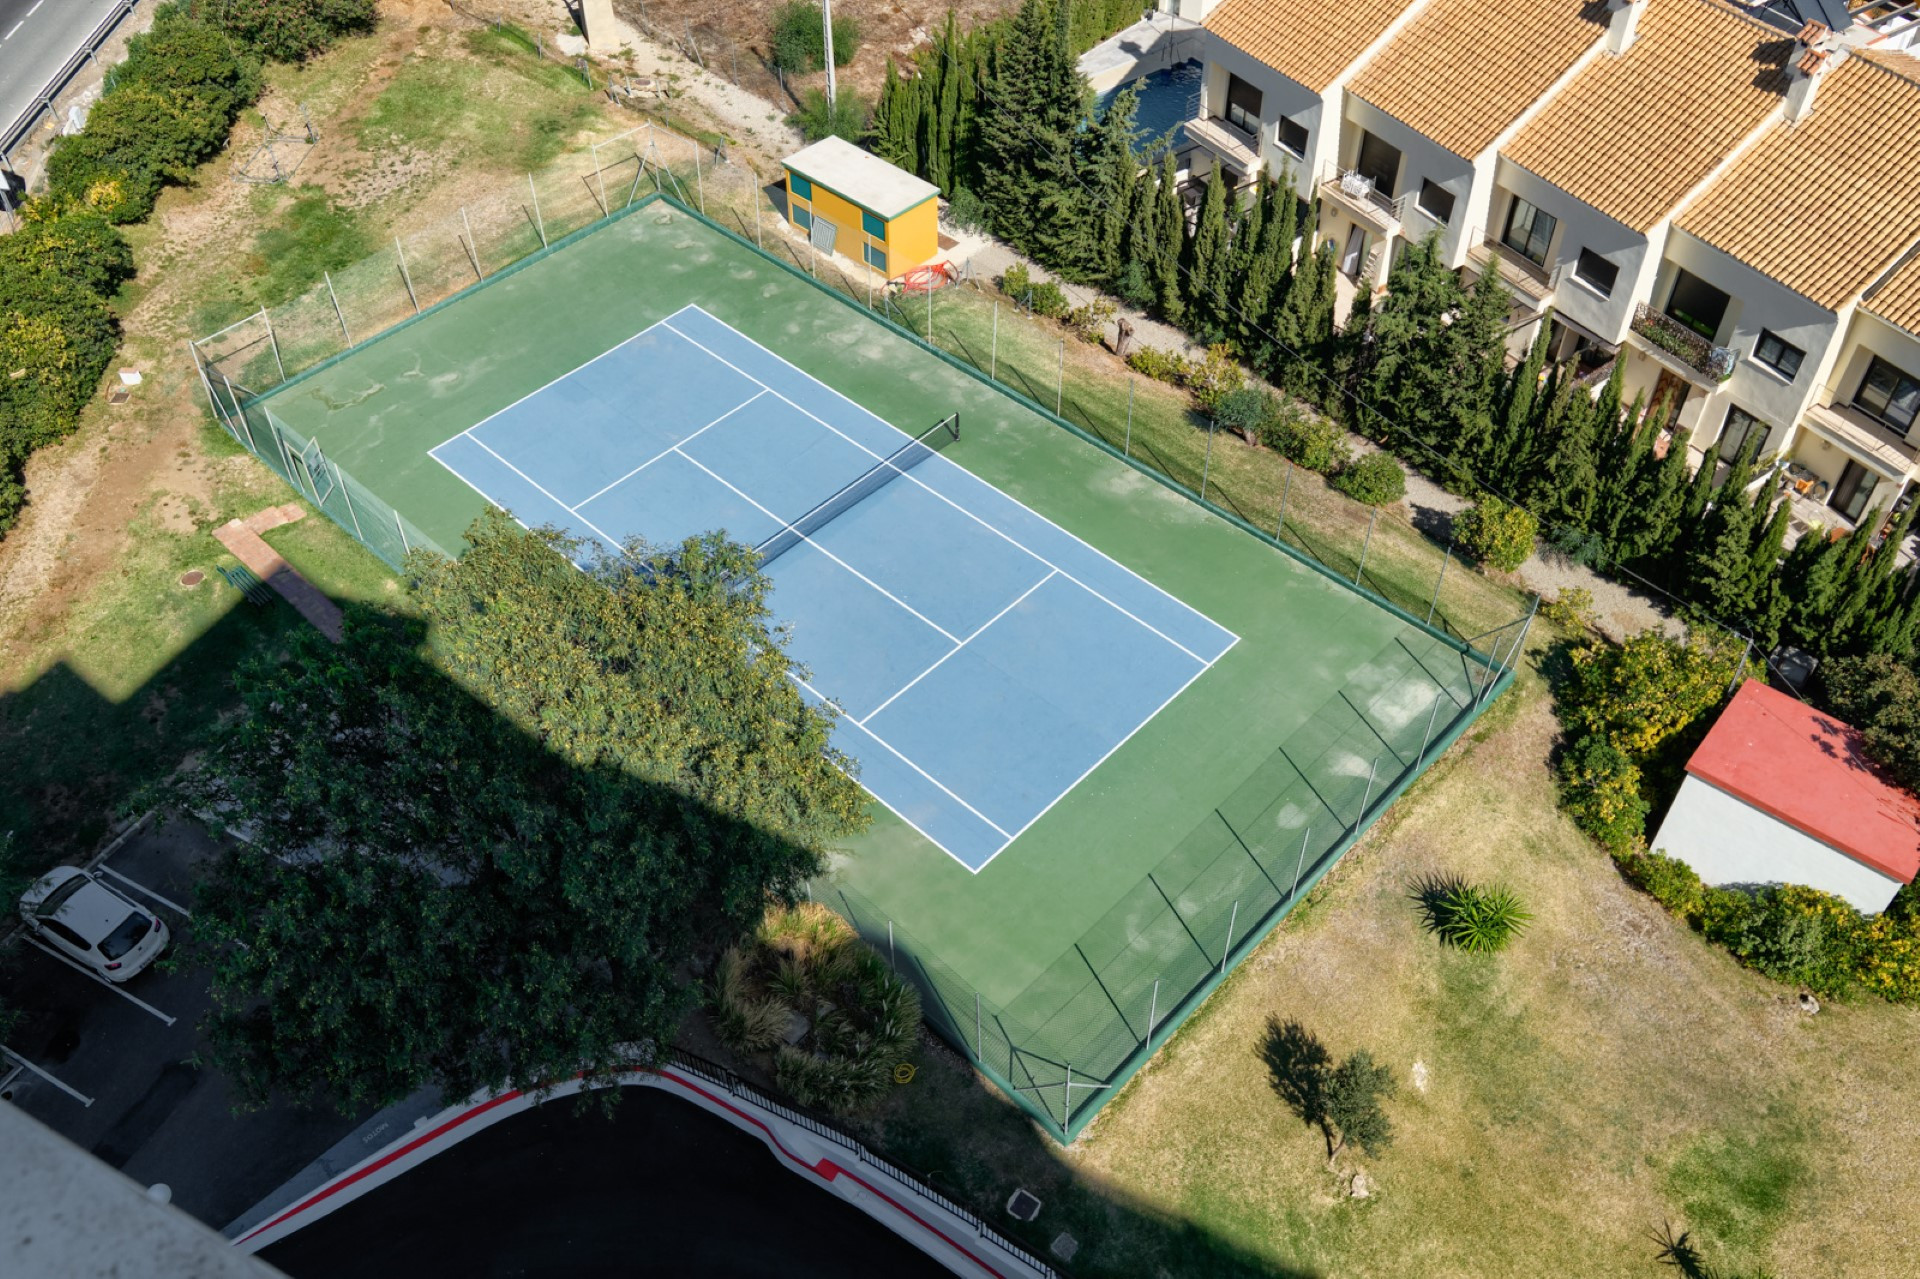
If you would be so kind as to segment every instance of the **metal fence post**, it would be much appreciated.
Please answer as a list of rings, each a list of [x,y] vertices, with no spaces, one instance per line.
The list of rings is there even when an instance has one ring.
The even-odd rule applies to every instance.
[[[348,347],[354,345],[330,278],[330,272],[322,271],[334,309]]]
[[[704,183],[700,143],[694,139],[689,139],[694,155],[696,166],[696,174],[697,194],[700,211],[704,217],[706,211],[704,200]]]
[[[1284,518],[1294,466],[1290,459],[1286,459],[1286,467],[1283,478],[1283,487],[1279,507],[1279,512],[1276,524],[1276,541],[1284,541]]]
[[[544,221],[532,173],[530,171],[527,176],[536,224],[536,229],[540,237],[543,249],[548,247],[548,239],[544,229]]]
[[[1071,1103],[1071,1065],[1069,1061],[1065,1068],[1065,1078],[1063,1088],[1064,1103],[1062,1131],[1063,1139],[1070,1141],[1069,1131],[1070,1127]]]
[[[1157,996],[1160,980],[1155,978],[1150,1001],[1150,1009],[1149,1022],[1145,1044],[1150,1046],[1157,1019]]]
[[[367,544],[358,522],[357,515],[351,496],[350,486],[337,465],[326,463],[333,466],[336,480],[345,500],[356,539],[361,541],[363,545]]]
[[[1215,420],[1210,417],[1207,438],[1205,457],[1203,465],[1203,478],[1200,499],[1205,502],[1210,476],[1210,464],[1215,432]]]
[[[996,298],[993,311],[992,334],[990,349],[990,379],[997,381],[997,341],[998,319],[1000,304]]]
[[[1379,511],[1379,507],[1373,507],[1371,511],[1369,526],[1363,544],[1363,549],[1356,572],[1355,584],[1360,586],[1364,572],[1364,568],[1370,549],[1370,544]]]
[[[1310,838],[1311,828],[1307,827],[1303,831],[1302,847],[1296,865],[1296,872],[1289,894],[1289,903],[1297,896],[1298,885],[1304,864],[1304,857],[1307,850]]]
[[[1133,416],[1137,375],[1130,377],[1126,425],[1123,447],[1123,456],[1130,458],[1130,449],[1131,427]]]
[[[474,236],[466,207],[464,203],[460,208],[460,212],[467,235],[467,245],[474,269],[476,273],[477,280],[484,280],[484,272],[479,262],[477,240]]]
[[[1415,759],[1423,758],[1430,743],[1433,729],[1437,720],[1437,715],[1443,695],[1443,690],[1437,686],[1433,704],[1420,753]]]
[[[286,374],[268,308],[262,307],[260,314],[266,327],[275,358],[278,372],[282,383],[287,380]]]
[[[1059,360],[1057,372],[1056,395],[1056,416],[1061,416],[1063,401],[1064,369],[1064,339],[1060,339],[1059,348]]]
[[[927,293],[927,340],[930,345],[937,345],[934,336],[934,319],[933,315],[934,287],[929,279]]]
[[[410,554],[411,548],[405,530],[404,523],[397,509],[394,509],[393,513],[402,544],[404,553]]]
[[[975,1052],[976,1064],[982,1064],[982,1027],[981,996],[976,990],[976,1036],[974,1048]]]
[[[1442,568],[1437,578],[1426,622],[1430,626],[1437,607],[1438,599],[1450,561],[1453,544],[1451,539],[1443,560]]]
[[[1227,962],[1230,956],[1232,939],[1237,919],[1238,900],[1234,900],[1229,923],[1220,971],[1224,973]]]
[[[589,141],[590,154],[595,171],[595,176],[599,194],[599,200],[604,216],[610,213],[604,186],[604,179],[597,153],[597,143]]]
[[[404,252],[400,238],[396,234],[395,239],[396,254],[400,271],[413,308],[417,315],[422,311],[414,287],[411,282],[410,275],[404,256]]]
[[[897,970],[895,955],[894,930],[893,921],[889,918],[888,923],[889,965]]]
[[[1371,794],[1375,779],[1379,758],[1377,754],[1370,766],[1370,770],[1363,802],[1355,821],[1354,829],[1356,834],[1360,823],[1364,821],[1366,813],[1370,804]]]

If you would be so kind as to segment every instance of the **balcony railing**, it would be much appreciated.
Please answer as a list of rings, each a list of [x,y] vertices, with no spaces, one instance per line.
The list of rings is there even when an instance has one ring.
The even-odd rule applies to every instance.
[[[1802,421],[1815,433],[1840,446],[1843,450],[1888,479],[1901,480],[1911,474],[1920,458],[1920,449],[1897,430],[1849,403],[1836,401],[1832,388],[1823,386]]]
[[[1238,168],[1250,176],[1258,171],[1261,161],[1257,136],[1224,119],[1201,112],[1185,122],[1184,130],[1188,139],[1205,147],[1221,159]]]
[[[1401,222],[1401,208],[1390,194],[1380,191],[1373,180],[1353,170],[1342,170],[1336,165],[1323,166],[1318,189],[1321,196],[1344,209],[1357,220],[1364,222],[1387,235],[1399,233]]]
[[[1466,256],[1467,264],[1477,273],[1493,269],[1519,302],[1534,311],[1542,310],[1552,302],[1562,272],[1551,272],[1488,234],[1480,227],[1469,232],[1469,246]]]
[[[1732,348],[1716,346],[1682,323],[1644,303],[1635,306],[1631,330],[1651,346],[1674,357],[1689,368],[1716,383],[1725,381],[1732,376],[1738,356]]]

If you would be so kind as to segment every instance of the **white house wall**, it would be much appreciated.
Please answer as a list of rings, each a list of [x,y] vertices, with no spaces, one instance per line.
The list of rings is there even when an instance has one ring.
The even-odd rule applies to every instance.
[[[1331,160],[1338,143],[1338,129],[1322,129],[1322,120],[1337,118],[1327,111],[1322,96],[1238,49],[1209,30],[1202,45],[1205,68],[1202,79],[1202,113],[1223,116],[1229,75],[1237,76],[1262,93],[1259,152],[1268,173],[1277,179],[1284,170],[1293,172],[1296,190],[1304,198],[1311,197],[1315,173]],[[1278,122],[1283,116],[1295,120],[1307,130],[1307,155],[1302,159],[1278,146]]]
[[[1484,214],[1484,229],[1470,233],[1497,238],[1505,226],[1512,196],[1522,198],[1559,220],[1545,266],[1550,272],[1575,259],[1583,246],[1612,261],[1620,268],[1611,296],[1603,298],[1593,290],[1570,279],[1555,291],[1555,310],[1575,324],[1612,344],[1623,340],[1635,303],[1646,295],[1637,291],[1651,283],[1648,238],[1502,157],[1497,169],[1497,189]]]
[[[1708,885],[1800,884],[1842,897],[1867,914],[1882,911],[1900,886],[1898,881],[1863,864],[1694,776],[1687,776],[1654,840],[1654,849],[1688,863]]]
[[[1338,158],[1341,169],[1351,168],[1357,161],[1363,132],[1370,132],[1401,152],[1402,160],[1393,195],[1416,197],[1424,180],[1431,180],[1455,195],[1455,207],[1442,239],[1450,261],[1462,237],[1464,216],[1471,202],[1474,173],[1472,163],[1437,144],[1366,101],[1348,92],[1344,96],[1346,125],[1342,130]],[[1406,221],[1409,238],[1419,238],[1429,221],[1421,214]]]

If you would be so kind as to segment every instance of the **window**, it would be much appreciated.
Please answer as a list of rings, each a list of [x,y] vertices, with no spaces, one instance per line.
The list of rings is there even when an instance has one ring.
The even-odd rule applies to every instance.
[[[1714,339],[1723,320],[1730,300],[1726,293],[1681,269],[1677,274],[1665,310],[1666,314],[1710,341]]]
[[[1617,264],[1589,249],[1581,248],[1577,258],[1574,273],[1576,278],[1604,297],[1609,297],[1617,281],[1618,271]]]
[[[1718,443],[1718,454],[1721,460],[1731,462],[1736,458],[1750,436],[1757,432],[1754,441],[1754,456],[1758,456],[1765,446],[1770,429],[1766,423],[1737,406],[1729,406]]]
[[[864,248],[865,259],[868,264],[881,272],[885,273],[887,269],[887,255],[884,247],[868,244]]]
[[[1753,356],[1755,361],[1777,373],[1790,382],[1794,380],[1804,358],[1804,351],[1786,342],[1770,331],[1763,330],[1755,345]]]
[[[812,225],[812,216],[809,210],[804,206],[794,205],[791,211],[793,224],[803,230],[810,230]]]
[[[1854,399],[1856,405],[1877,417],[1904,430],[1912,428],[1920,408],[1920,379],[1875,356],[1871,362]]]
[[[886,239],[886,221],[871,213],[862,211],[862,225],[866,233],[881,241]]]
[[[1557,219],[1545,213],[1525,200],[1515,197],[1511,203],[1505,232],[1502,237],[1503,243],[1537,265],[1544,266],[1554,232],[1557,226]]]
[[[1225,117],[1229,122],[1250,133],[1257,134],[1259,130],[1262,96],[1260,90],[1236,76],[1229,75],[1227,88]]]
[[[98,950],[109,961],[121,959],[135,947],[152,929],[153,921],[145,915],[136,912],[129,915],[115,930],[111,935],[99,943]]]
[[[1308,140],[1308,131],[1305,126],[1292,119],[1283,117],[1278,122],[1278,143],[1281,148],[1298,157],[1304,158]]]
[[[813,199],[813,191],[810,181],[797,173],[789,173],[789,185],[791,193],[796,197],[809,200]]]
[[[1423,179],[1417,201],[1419,209],[1439,223],[1445,224],[1450,222],[1455,203],[1455,195],[1430,179]]]
[[[1363,132],[1354,170],[1372,181],[1376,192],[1390,199],[1394,195],[1401,158],[1400,151],[1369,132]]]

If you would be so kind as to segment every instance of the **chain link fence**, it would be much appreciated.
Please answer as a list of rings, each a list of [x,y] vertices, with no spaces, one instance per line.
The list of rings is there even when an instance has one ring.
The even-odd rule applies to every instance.
[[[1292,557],[1370,597],[1440,643],[1362,689],[1345,689],[1273,751],[1257,770],[1016,998],[1003,1006],[988,999],[849,884],[815,887],[921,988],[929,1022],[1050,1131],[1068,1141],[1214,986],[1329,869],[1375,817],[1462,731],[1507,681],[1531,620],[1519,594],[1470,571],[1403,517],[1353,502],[1304,470],[1275,464],[1234,441],[1238,465],[1226,466],[1214,431],[1152,434],[1106,410],[1097,373],[1067,370],[1065,329],[1025,315],[977,284],[911,294],[866,267],[821,254],[807,238],[786,228],[778,185],[686,136],[652,122],[591,145],[455,211],[293,298],[189,344],[211,404],[229,433],[392,567],[414,549],[445,549],[260,404],[261,394],[653,197],[665,197],[853,303],[941,358],[990,380],[1046,417]]]

